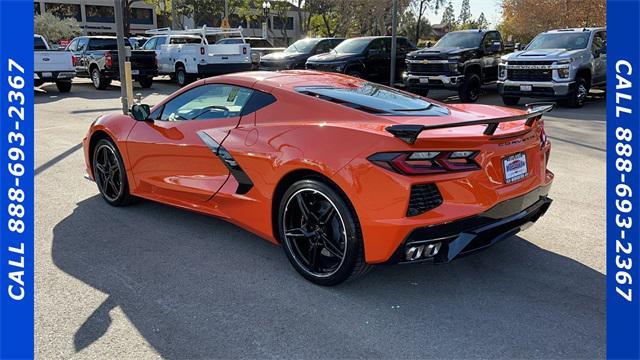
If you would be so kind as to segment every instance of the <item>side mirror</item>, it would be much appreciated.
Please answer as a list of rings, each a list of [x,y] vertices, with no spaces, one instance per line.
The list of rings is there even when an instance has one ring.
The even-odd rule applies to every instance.
[[[131,114],[134,119],[138,121],[145,121],[149,119],[149,116],[151,112],[150,109],[149,105],[143,104],[134,104],[131,108]]]

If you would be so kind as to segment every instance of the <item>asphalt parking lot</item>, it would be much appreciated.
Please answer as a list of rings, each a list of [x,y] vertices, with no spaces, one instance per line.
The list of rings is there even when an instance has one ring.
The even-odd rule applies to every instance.
[[[87,80],[76,80],[70,94],[59,94],[52,84],[35,91],[36,177],[36,322],[36,356],[40,358],[117,358],[121,359],[168,358],[509,358],[604,358],[605,350],[605,103],[602,96],[592,96],[583,109],[558,108],[546,117],[545,126],[553,144],[549,168],[557,174],[550,196],[555,200],[548,213],[532,228],[483,252],[443,265],[379,266],[361,280],[332,288],[318,287],[302,279],[291,267],[281,249],[225,221],[146,201],[127,208],[112,208],[102,201],[94,184],[83,179],[83,157],[80,143],[90,124],[99,114],[120,110],[119,87],[97,92]],[[147,90],[137,89],[151,105],[178,87],[163,80]],[[502,104],[494,89],[489,88],[481,103]],[[436,92],[429,95],[439,100],[456,101],[449,93]]]

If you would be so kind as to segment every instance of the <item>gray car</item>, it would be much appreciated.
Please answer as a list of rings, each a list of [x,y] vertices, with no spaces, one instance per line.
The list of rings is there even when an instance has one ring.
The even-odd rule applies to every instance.
[[[527,46],[524,50],[511,53],[502,57],[499,67],[498,90],[506,105],[516,105],[521,97],[533,97],[556,98],[565,100],[570,107],[582,107],[590,89],[594,87],[604,87],[606,79],[606,30],[602,28],[577,28],[555,30],[544,32],[536,36]]]

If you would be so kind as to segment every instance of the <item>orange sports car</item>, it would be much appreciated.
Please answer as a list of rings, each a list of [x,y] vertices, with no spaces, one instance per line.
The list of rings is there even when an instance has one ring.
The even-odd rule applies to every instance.
[[[349,76],[308,71],[248,72],[203,79],[172,94],[153,108],[140,104],[132,106],[130,115],[115,114],[102,116],[92,124],[83,142],[87,177],[95,181],[104,200],[112,206],[125,206],[140,197],[223,218],[276,244],[281,244],[293,267],[308,280],[321,285],[334,285],[366,273],[374,264],[391,263],[444,262],[491,245],[526,228],[546,212],[552,200],[547,197],[554,175],[546,169],[551,149],[540,117],[553,106],[534,103],[525,111],[501,107],[472,104],[449,105]]]

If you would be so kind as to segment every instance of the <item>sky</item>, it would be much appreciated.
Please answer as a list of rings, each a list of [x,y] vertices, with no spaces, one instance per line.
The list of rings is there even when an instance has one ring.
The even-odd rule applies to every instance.
[[[471,13],[474,19],[476,19],[483,11],[488,22],[494,27],[500,22],[501,16],[500,0],[470,0]],[[445,2],[444,6],[440,8],[437,14],[433,11],[429,11],[428,17],[431,24],[439,24],[442,18],[442,13],[448,2]],[[460,11],[462,0],[452,0],[454,11],[457,19]]]

